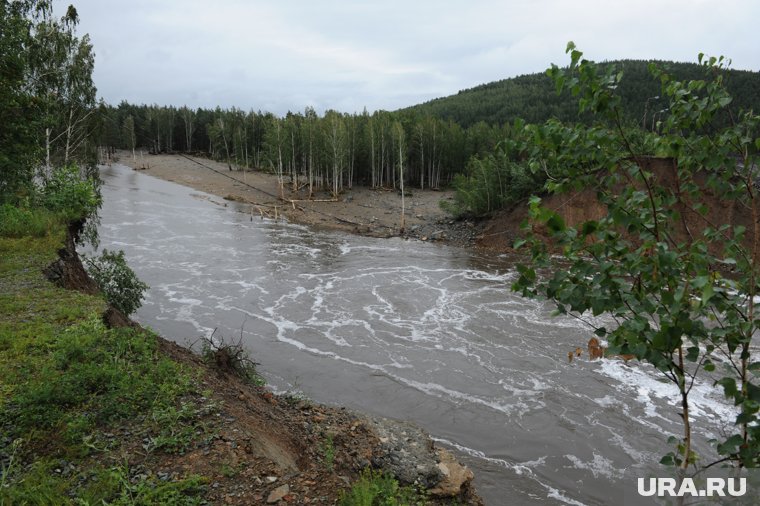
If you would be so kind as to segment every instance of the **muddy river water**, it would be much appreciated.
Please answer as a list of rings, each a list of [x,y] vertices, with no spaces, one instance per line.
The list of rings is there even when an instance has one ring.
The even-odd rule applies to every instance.
[[[636,491],[636,478],[657,470],[659,458],[667,452],[666,436],[679,433],[675,391],[650,366],[613,360],[589,361],[583,358],[568,363],[567,352],[586,343],[591,332],[576,320],[552,317],[549,304],[522,299],[508,288],[515,277],[513,259],[398,238],[379,239],[312,230],[300,226],[252,218],[246,207],[116,165],[102,168],[105,204],[102,211],[101,247],[125,250],[130,265],[151,288],[135,318],[168,338],[187,344],[213,332],[230,340],[242,336],[260,370],[277,391],[299,392],[313,400],[418,423],[442,444],[449,447],[476,472],[476,487],[488,504],[627,504]],[[718,436],[732,413],[708,383],[696,385],[692,394],[698,449],[707,449],[706,439]]]

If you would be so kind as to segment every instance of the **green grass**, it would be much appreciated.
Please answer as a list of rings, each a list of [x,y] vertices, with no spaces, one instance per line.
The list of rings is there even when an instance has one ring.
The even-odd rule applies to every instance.
[[[168,483],[129,475],[127,464],[114,465],[128,440],[104,435],[126,429],[147,443],[140,450],[144,453],[182,453],[199,438],[207,438],[212,431],[202,423],[205,414],[216,408],[202,398],[195,372],[159,353],[156,335],[132,329],[107,329],[100,318],[106,307],[103,298],[55,287],[43,277],[41,270],[56,258],[56,250],[62,246],[65,231],[59,224],[40,235],[15,238],[0,237],[0,506],[20,504],[101,504],[197,504],[204,480],[196,475]],[[73,466],[62,470],[62,462]]]
[[[335,448],[332,434],[328,434],[325,439],[322,445],[322,454],[325,465],[328,470],[333,470],[334,466],[335,452]]]
[[[425,495],[412,487],[401,487],[394,478],[381,472],[365,469],[359,478],[348,491],[343,494],[339,502],[340,506],[421,506],[427,503]]]
[[[25,208],[20,208],[6,204],[0,207],[0,236],[20,238],[29,236],[34,237],[44,237],[61,228],[66,219],[65,215],[61,213],[38,208],[31,209]]]

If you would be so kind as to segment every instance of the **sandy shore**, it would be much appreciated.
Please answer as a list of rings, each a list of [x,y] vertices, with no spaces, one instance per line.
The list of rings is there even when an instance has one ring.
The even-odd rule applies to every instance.
[[[308,187],[295,192],[287,177],[281,189],[277,176],[256,170],[242,171],[230,171],[226,164],[207,159],[179,154],[137,155],[135,160],[128,151],[117,152],[118,162],[155,177],[174,182],[230,200],[249,203],[253,214],[275,218],[284,216],[292,222],[371,236],[384,237],[402,235],[426,241],[441,241],[460,246],[469,246],[477,234],[476,228],[472,223],[454,221],[440,208],[439,201],[453,197],[453,191],[438,191],[407,188],[405,194],[405,231],[401,234],[401,195],[398,191],[357,187],[346,189],[335,201],[328,192],[320,192],[308,200]]]

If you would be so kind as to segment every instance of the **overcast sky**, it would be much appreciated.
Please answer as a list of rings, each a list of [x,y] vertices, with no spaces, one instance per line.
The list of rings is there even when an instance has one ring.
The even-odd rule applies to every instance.
[[[96,54],[95,82],[100,95],[109,103],[127,102],[198,107],[233,106],[282,114],[312,106],[320,113],[331,108],[346,112],[382,109],[393,110],[495,80],[544,70],[552,63],[564,65],[568,60],[563,51],[570,39],[592,60],[627,58],[695,61],[698,52],[732,57],[734,68],[760,71],[760,3],[756,0],[477,0],[458,1],[266,0],[56,0],[58,10],[73,2],[81,17],[80,34],[90,33]]]

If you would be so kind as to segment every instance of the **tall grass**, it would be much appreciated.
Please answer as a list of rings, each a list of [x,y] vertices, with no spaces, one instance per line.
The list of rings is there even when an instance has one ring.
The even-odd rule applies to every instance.
[[[61,213],[55,212],[42,208],[20,208],[8,204],[0,206],[0,237],[18,238],[30,236],[35,237],[44,237],[50,234],[63,224],[65,218]]]

